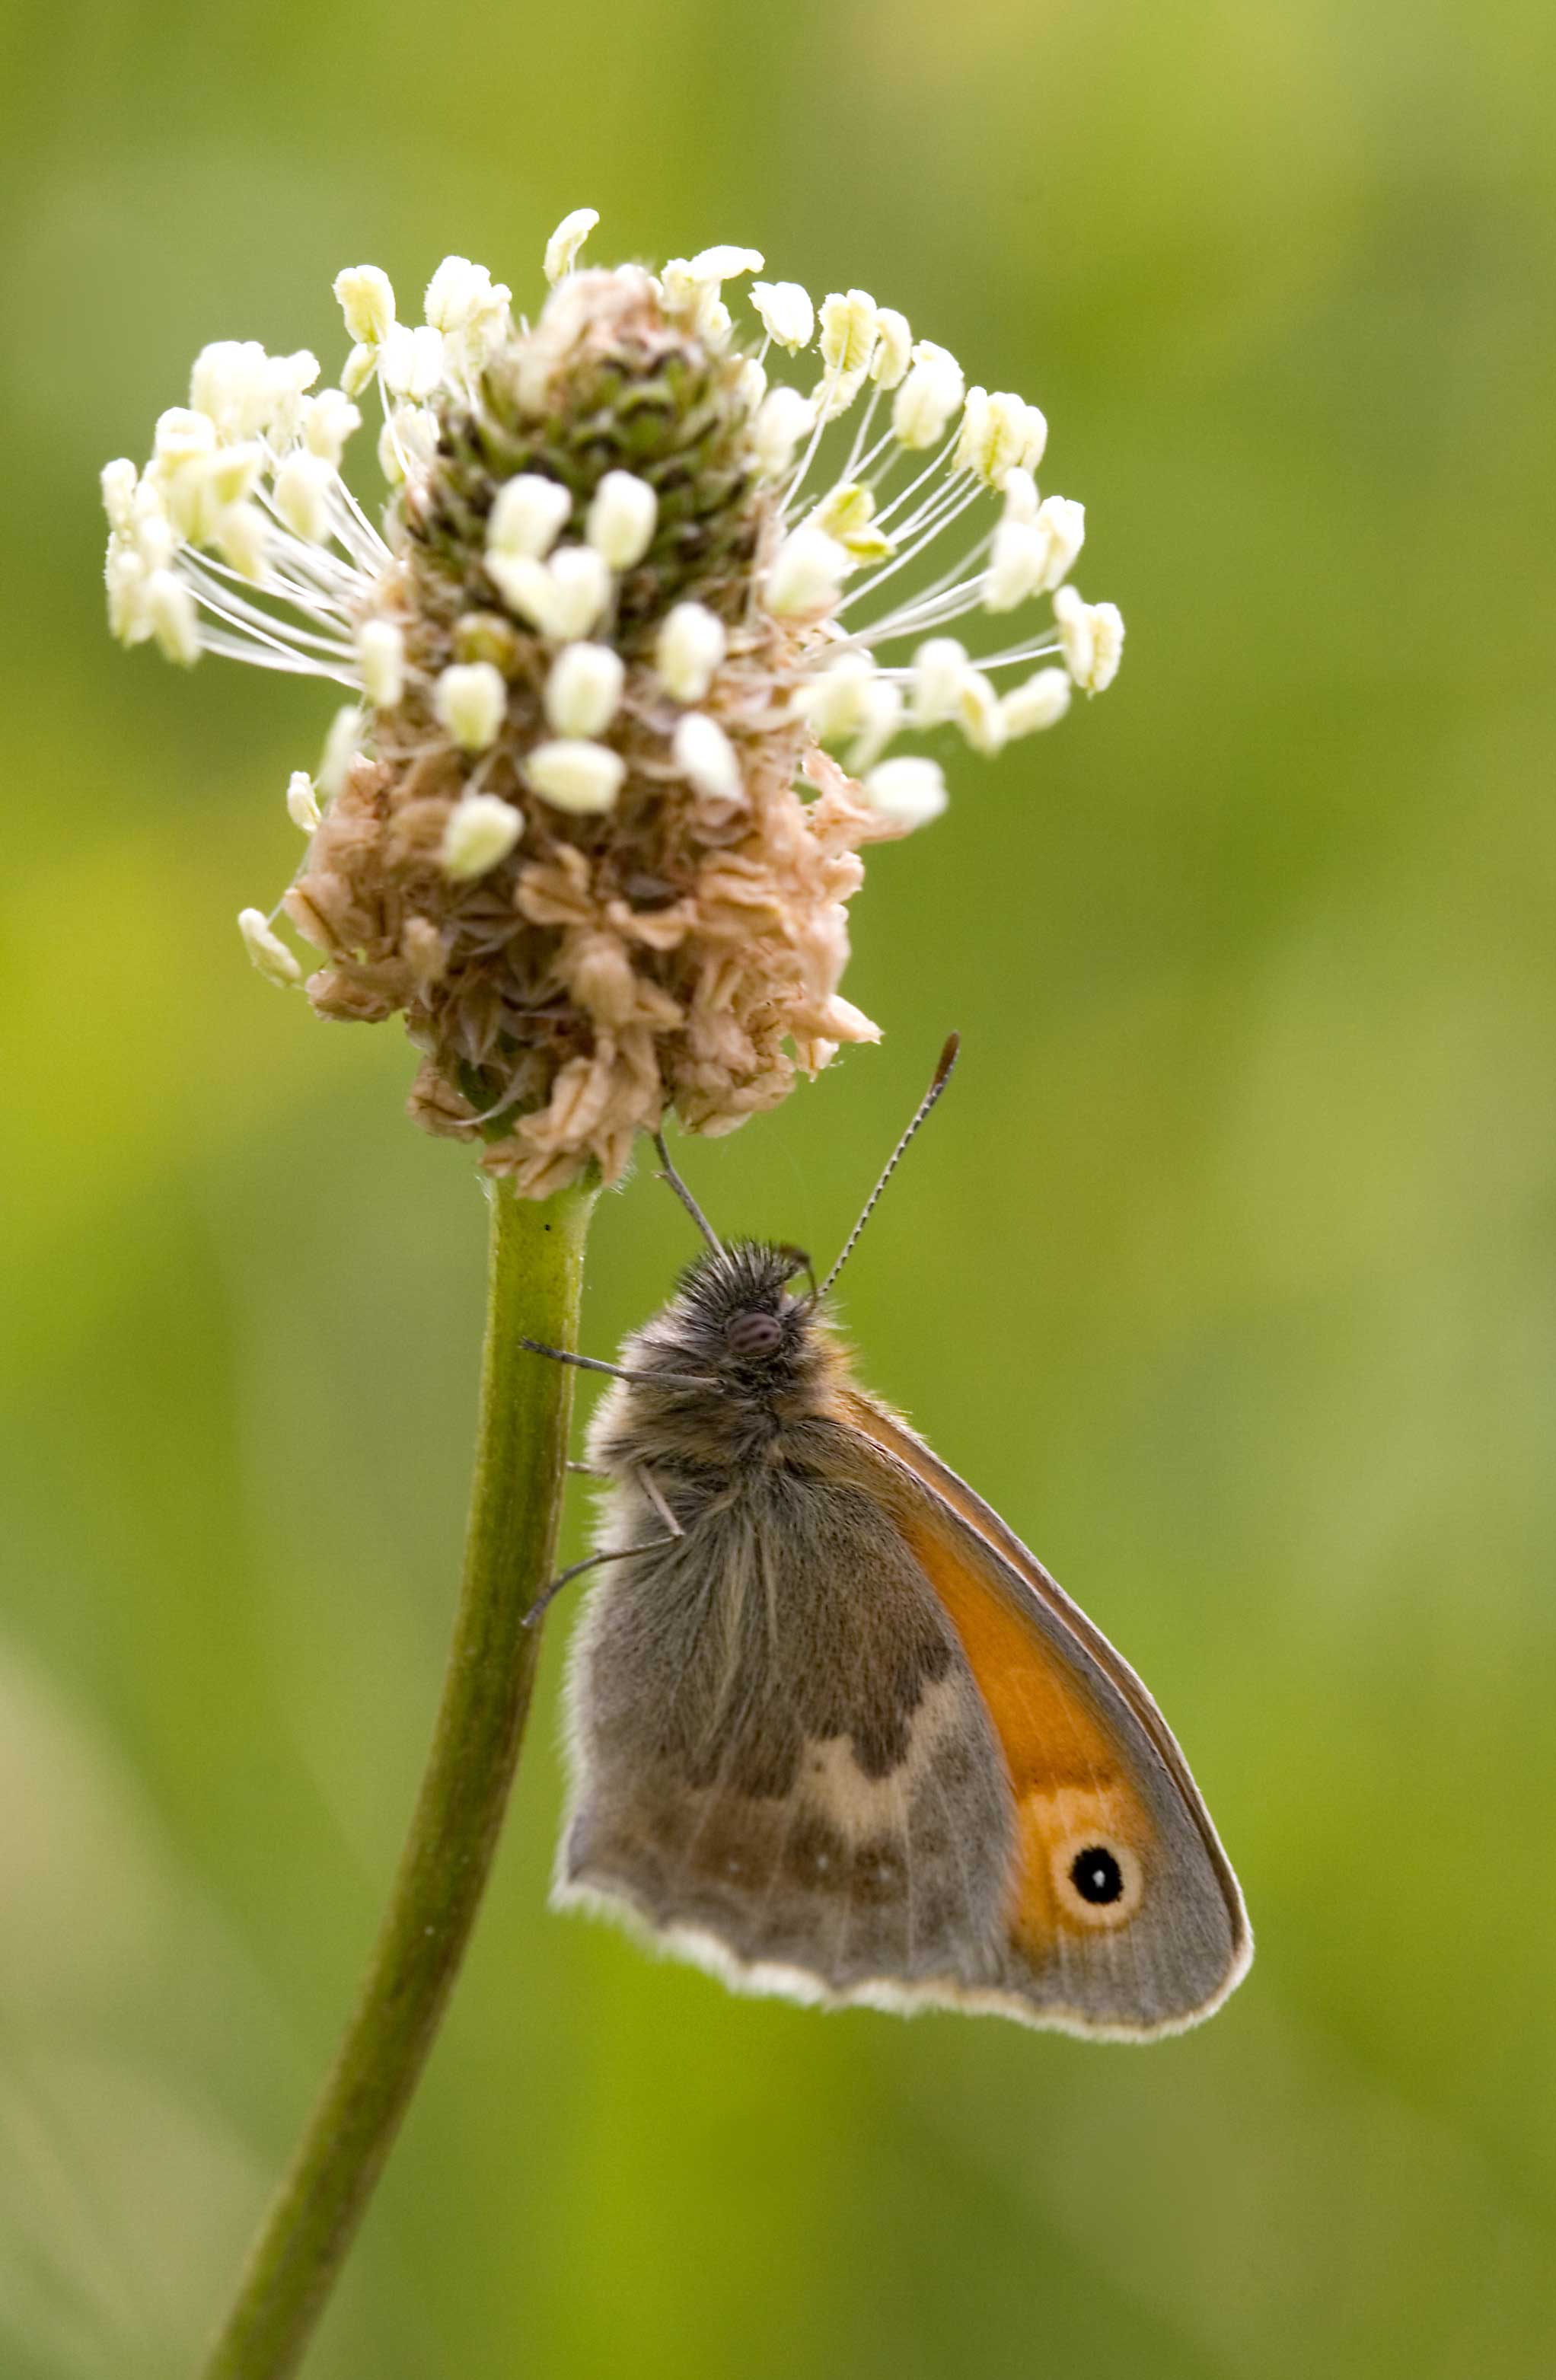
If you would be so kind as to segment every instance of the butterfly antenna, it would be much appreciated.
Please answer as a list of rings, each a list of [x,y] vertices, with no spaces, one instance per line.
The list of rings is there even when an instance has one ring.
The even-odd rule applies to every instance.
[[[653,1141],[662,1167],[662,1176],[682,1203],[711,1249],[721,1256],[724,1253],[722,1243],[707,1220],[688,1186],[678,1173],[671,1159],[663,1131],[654,1132]]]
[[[841,1253],[821,1287],[819,1297],[824,1298],[835,1281],[855,1246],[889,1181],[913,1138],[927,1119],[948,1082],[959,1054],[959,1035],[953,1033],[945,1043],[928,1090],[883,1170]]]

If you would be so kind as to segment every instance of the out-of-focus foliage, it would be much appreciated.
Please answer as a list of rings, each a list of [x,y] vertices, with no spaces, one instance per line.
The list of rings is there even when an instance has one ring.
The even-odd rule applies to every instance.
[[[1084,495],[1092,540],[1077,575],[1122,602],[1131,642],[1118,686],[1054,735],[954,771],[954,808],[923,839],[874,860],[851,994],[890,1028],[812,1090],[687,1170],[714,1215],[832,1250],[950,1025],[966,1057],[952,1093],[850,1269],[846,1303],[869,1378],[906,1406],[1144,1669],[1189,1750],[1246,1880],[1261,1955],[1250,1982],[1208,2031],[1144,2052],[1042,2038],[995,2022],[823,2016],[740,2000],[542,1906],[558,1799],[555,1626],[510,1838],[458,2004],[318,2354],[318,2380],[1502,2380],[1549,2370],[1556,2330],[1550,649],[1556,621],[1556,18],[1541,0],[652,0],[459,12],[387,1],[48,7],[20,0],[0,74],[6,629],[0,1402],[0,2366],[9,2380],[167,2380],[215,2309],[347,2004],[419,1766],[454,1590],[479,1324],[482,1219],[464,1159],[399,1120],[410,1055],[391,1031],[335,1030],[245,965],[232,917],[294,865],[287,770],[315,752],[328,706],[316,690],[205,662],[188,682],[101,628],[94,472],[147,435],[204,339],[342,347],[327,290],[337,265],[382,261],[409,293],[447,249],[473,254],[535,302],[541,245],[578,203],[602,210],[602,255],[749,240],[814,290],[863,282],[991,385],[1015,385],[1053,423],[1045,485]],[[602,1351],[663,1293],[688,1234],[650,1181],[608,1202],[595,1235],[589,1343]]]

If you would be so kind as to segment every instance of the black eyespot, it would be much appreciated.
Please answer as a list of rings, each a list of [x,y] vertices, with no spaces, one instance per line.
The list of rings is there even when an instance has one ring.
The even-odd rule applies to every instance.
[[[1103,1845],[1087,1847],[1076,1854],[1070,1866],[1070,1879],[1080,1898],[1091,1905],[1105,1905],[1118,1900],[1124,1890],[1124,1878],[1120,1864],[1114,1854]]]
[[[783,1328],[777,1318],[770,1314],[753,1312],[735,1317],[726,1327],[725,1342],[730,1354],[738,1356],[760,1356],[773,1354],[783,1342]]]

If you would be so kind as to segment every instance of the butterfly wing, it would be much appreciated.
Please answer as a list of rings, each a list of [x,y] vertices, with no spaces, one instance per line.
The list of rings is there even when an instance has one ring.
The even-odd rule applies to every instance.
[[[677,1546],[651,1548],[663,1524],[630,1486],[614,1488],[610,1542],[644,1549],[614,1565],[592,1591],[571,1671],[575,1798],[563,1842],[556,1897],[625,1908],[672,1947],[745,1987],[898,2007],[930,2002],[1004,2012],[1032,2023],[1137,2037],[1190,2023],[1220,2003],[1247,1964],[1248,1934],[1236,1886],[1181,1755],[1143,1686],[1003,1524],[897,1421],[850,1390],[808,1434],[807,1463],[775,1471],[716,1509],[681,1512],[688,1534]]]
[[[781,1471],[748,1485],[738,1500],[693,1513],[668,1489],[688,1533],[677,1546],[650,1545],[655,1522],[627,1486],[612,1490],[609,1536],[644,1550],[613,1565],[591,1590],[569,1669],[574,1799],[564,1834],[554,1898],[629,1912],[669,1944],[737,1985],[810,1999],[998,1987],[1004,1961],[1000,1912],[1015,1852],[1015,1817],[993,1730],[945,1613],[900,1534],[866,1488],[838,1477]]]
[[[880,1494],[949,1617],[998,1739],[1015,1813],[1016,1850],[1004,1905],[1014,1985],[1042,2021],[1083,2031],[1145,2035],[1194,2022],[1213,2011],[1246,1973],[1253,1946],[1240,1888],[1187,1766],[1158,1707],[1140,1680],[1003,1522],[909,1429],[872,1399],[847,1388],[838,1406],[881,1463]]]

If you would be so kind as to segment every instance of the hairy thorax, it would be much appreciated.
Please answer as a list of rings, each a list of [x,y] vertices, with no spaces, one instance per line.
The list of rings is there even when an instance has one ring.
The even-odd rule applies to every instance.
[[[783,1472],[820,1475],[831,1470],[838,1427],[828,1412],[834,1385],[845,1369],[842,1356],[828,1349],[825,1361],[807,1367],[806,1375],[772,1387],[751,1388],[731,1383],[701,1394],[617,1381],[597,1406],[589,1433],[590,1461],[614,1477],[646,1471],[661,1481],[694,1483],[710,1492],[756,1487],[761,1479]],[[623,1363],[648,1369],[642,1333],[624,1345]]]
[[[847,1373],[846,1359],[811,1299],[791,1294],[792,1253],[745,1243],[693,1266],[675,1298],[623,1345],[622,1362],[635,1378],[618,1382],[598,1409],[590,1432],[591,1460],[613,1475],[644,1470],[657,1476],[731,1488],[784,1471],[823,1471],[836,1433],[835,1397]],[[750,1325],[759,1317],[775,1342],[754,1353],[743,1343]]]

